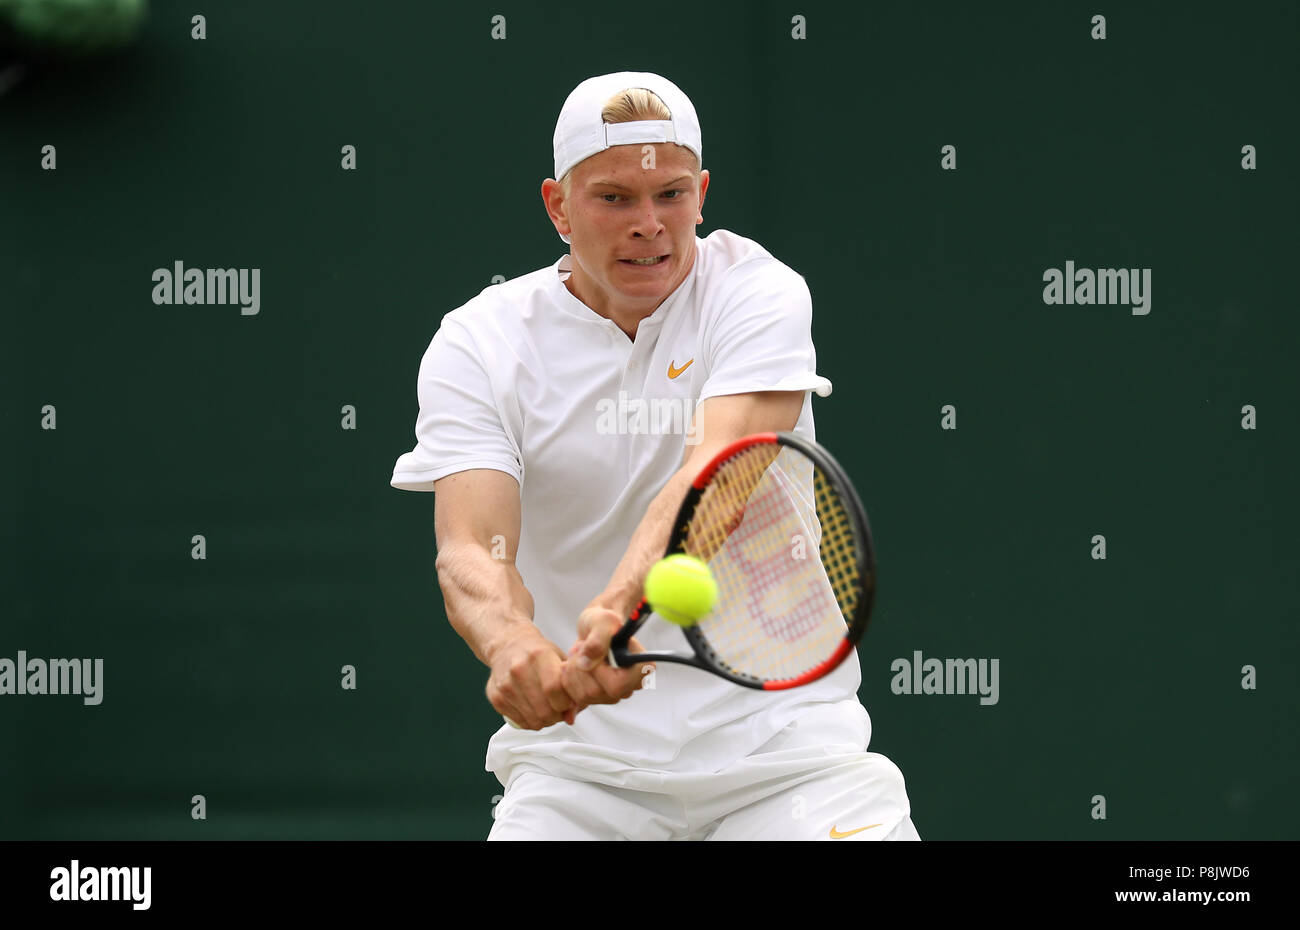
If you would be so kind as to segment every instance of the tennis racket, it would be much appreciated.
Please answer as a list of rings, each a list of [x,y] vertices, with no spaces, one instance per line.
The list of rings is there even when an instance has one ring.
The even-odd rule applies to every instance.
[[[628,652],[629,641],[654,613],[644,598],[612,641],[609,662],[623,668],[642,662],[672,662],[694,666],[746,687],[772,691],[807,685],[833,672],[853,650],[867,629],[876,589],[876,564],[868,521],[856,491],[837,462],[818,444],[789,432],[748,435],[720,451],[699,473],[680,507],[665,555],[684,553],[708,563],[719,592],[712,611],[693,625],[681,629],[692,652]]]
[[[747,436],[721,450],[697,475],[677,514],[665,556],[683,553],[707,562],[719,591],[712,611],[692,626],[681,628],[691,652],[629,652],[630,640],[654,614],[644,597],[612,641],[608,662],[622,668],[645,662],[672,662],[696,667],[745,687],[773,691],[809,684],[833,672],[847,658],[866,631],[875,595],[876,565],[869,525],[859,497],[841,467],[821,445],[789,432],[771,432]]]

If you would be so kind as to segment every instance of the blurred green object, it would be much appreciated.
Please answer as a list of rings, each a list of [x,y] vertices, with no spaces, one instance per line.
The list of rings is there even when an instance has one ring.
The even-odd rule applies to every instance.
[[[9,31],[17,41],[33,48],[74,55],[91,54],[125,46],[136,36],[147,12],[147,0],[0,0],[0,18],[9,26]]]

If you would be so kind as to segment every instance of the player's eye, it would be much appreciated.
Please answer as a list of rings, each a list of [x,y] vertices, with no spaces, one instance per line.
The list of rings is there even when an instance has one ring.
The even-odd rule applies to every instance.
[[[608,193],[600,195],[603,200],[608,203],[612,203],[616,201],[619,195],[611,193]]]
[[[683,189],[673,189],[675,190],[666,191],[665,196],[670,194],[683,195],[687,192]],[[680,195],[678,197],[669,198],[672,199],[681,199]]]

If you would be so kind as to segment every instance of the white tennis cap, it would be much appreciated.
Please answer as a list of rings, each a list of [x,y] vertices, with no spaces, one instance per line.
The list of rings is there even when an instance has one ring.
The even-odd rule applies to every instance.
[[[697,114],[689,98],[672,82],[661,76],[646,72],[617,72],[587,79],[578,85],[565,100],[553,136],[554,178],[558,180],[579,162],[614,145],[671,142],[687,147],[702,161],[702,137]],[[601,112],[606,102],[619,91],[640,87],[653,92],[663,101],[672,116],[667,120],[647,120],[608,124],[602,121]]]

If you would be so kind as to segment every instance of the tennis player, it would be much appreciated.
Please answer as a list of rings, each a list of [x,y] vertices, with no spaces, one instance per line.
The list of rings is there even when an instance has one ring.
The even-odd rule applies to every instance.
[[[673,519],[693,476],[723,446],[755,431],[790,430],[814,438],[811,395],[829,396],[832,384],[816,373],[809,292],[803,279],[753,241],[722,229],[697,239],[710,174],[702,168],[702,138],[695,107],[676,85],[655,73],[623,72],[584,80],[565,100],[553,135],[554,173],[540,188],[547,215],[571,250],[547,267],[492,287],[444,317],[419,367],[416,446],[397,460],[390,484],[401,489],[436,492],[437,573],[450,622],[488,671],[486,699],[518,728],[503,725],[489,741],[486,762],[505,788],[489,839],[917,839],[902,774],[888,758],[868,751],[871,721],[856,695],[861,676],[856,654],[819,682],[782,692],[753,691],[688,666],[613,668],[605,662],[611,638],[637,603],[647,569],[664,554]],[[642,629],[633,649],[683,649],[680,632],[657,622]]]

